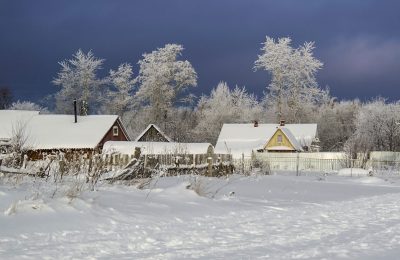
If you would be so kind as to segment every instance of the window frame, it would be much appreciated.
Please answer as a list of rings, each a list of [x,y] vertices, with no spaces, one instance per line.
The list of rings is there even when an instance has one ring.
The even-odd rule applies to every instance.
[[[116,125],[112,127],[112,132],[113,136],[119,136],[119,127]]]

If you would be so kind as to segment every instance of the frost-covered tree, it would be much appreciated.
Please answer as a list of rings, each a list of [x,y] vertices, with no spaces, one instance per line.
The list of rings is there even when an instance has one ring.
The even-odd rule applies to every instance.
[[[106,113],[112,114],[116,114],[122,117],[133,105],[133,93],[132,93],[136,80],[133,76],[132,66],[128,63],[124,63],[119,66],[117,70],[110,70],[109,75],[109,81],[112,88],[108,91],[107,91],[104,109]]]
[[[197,122],[197,117],[195,113],[192,108],[188,107],[179,107],[171,109],[173,116],[167,117],[168,121],[162,126],[165,132],[169,137],[178,142],[197,142],[201,141],[196,138],[193,134],[193,129],[195,129]]]
[[[212,90],[210,96],[202,96],[199,101],[196,110],[198,120],[198,124],[195,128],[196,136],[203,141],[215,143],[222,126],[225,123],[248,123],[260,119],[262,111],[262,107],[258,102],[255,96],[248,93],[245,88],[234,87],[236,88],[234,90],[230,90],[228,86],[225,82],[220,82],[216,88]]]
[[[277,116],[280,112],[282,119],[289,123],[314,123],[318,121],[320,116],[319,116],[323,108],[328,104],[331,99],[330,94],[328,89],[320,91],[318,101],[312,102],[306,102],[306,101],[298,103],[295,110],[287,104],[287,99],[285,99],[282,107],[280,111],[276,105],[276,99],[273,99],[269,94],[265,95],[262,101],[263,106],[265,111],[262,119],[269,123],[277,123]]]
[[[73,113],[73,108],[72,103],[75,98],[80,105],[80,114],[87,114],[89,107],[92,111],[97,109],[102,96],[103,91],[102,86],[107,82],[103,79],[98,78],[97,72],[101,69],[104,60],[96,57],[94,55],[91,51],[85,54],[82,50],[78,50],[73,56],[72,59],[66,60],[59,62],[61,69],[57,76],[53,81],[56,86],[60,86],[61,90],[56,95],[56,112],[63,113]]]
[[[186,101],[188,96],[183,93],[189,88],[197,85],[197,75],[190,62],[186,60],[182,61],[177,59],[182,54],[183,46],[175,44],[168,44],[152,52],[143,54],[143,59],[139,61],[140,68],[138,77],[139,89],[136,94],[136,98],[141,102],[141,104],[151,110],[151,122],[156,123],[163,122],[170,109],[181,101]]]
[[[324,106],[320,107],[318,111],[318,120],[315,121],[318,122],[318,135],[320,142],[321,150],[326,151],[343,151],[344,145],[354,133],[356,129],[355,121],[359,110],[362,104],[357,100],[336,102],[337,100],[333,99]]]
[[[366,104],[360,109],[355,121],[356,130],[350,141],[350,145],[354,146],[353,150],[356,152],[368,152],[373,150],[380,151],[400,151],[400,103],[391,103],[387,104],[384,99],[378,99]]]
[[[308,42],[297,48],[291,47],[291,39],[287,37],[276,40],[267,36],[262,48],[262,53],[255,62],[255,69],[258,70],[260,69],[268,71],[271,75],[271,81],[268,87],[268,99],[273,103],[276,108],[278,120],[283,119],[283,111],[285,107],[289,110],[285,119],[290,122],[299,122],[299,114],[304,103],[318,103],[324,93],[318,86],[315,76],[318,70],[321,69],[323,64],[313,56],[314,43]]]
[[[19,101],[19,100],[17,101],[12,103],[9,109],[14,110],[20,110],[35,111],[39,111],[42,113],[49,113],[48,109],[37,104],[33,102],[27,101]]]

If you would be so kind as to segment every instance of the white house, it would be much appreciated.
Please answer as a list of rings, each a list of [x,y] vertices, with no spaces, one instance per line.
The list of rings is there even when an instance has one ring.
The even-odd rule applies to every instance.
[[[221,130],[215,149],[215,153],[225,153],[232,154],[233,157],[250,156],[252,151],[259,151],[290,152],[311,151],[313,148],[313,142],[317,141],[316,137],[317,133],[317,124],[285,124],[283,122],[280,124],[224,124]]]

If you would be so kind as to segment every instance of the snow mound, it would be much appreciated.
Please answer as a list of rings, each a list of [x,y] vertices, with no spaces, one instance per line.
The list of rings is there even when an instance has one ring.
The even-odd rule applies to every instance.
[[[385,180],[381,179],[381,178],[369,176],[370,177],[364,177],[357,180],[355,181],[357,182],[365,184],[382,184],[386,183]]]
[[[25,177],[17,187],[0,181],[0,192],[7,194],[0,198],[0,259],[107,259],[111,258],[134,259],[256,259],[260,258],[281,259],[299,258],[304,259],[397,259],[399,251],[400,215],[400,182],[392,186],[371,183],[385,179],[381,176],[352,178],[333,175],[327,177],[324,182],[315,181],[315,176],[265,175],[245,177],[241,175],[233,175],[228,178],[217,178],[198,176],[177,176],[154,179],[145,190],[131,186],[102,183],[96,191],[84,191],[72,200],[63,193],[65,187],[59,186],[60,194],[52,198],[48,196],[54,189],[54,182],[36,179],[36,186],[32,187],[33,178]],[[206,195],[206,198],[187,188],[189,184]],[[41,191],[37,199],[26,200],[37,190]]]
[[[359,168],[346,168],[339,170],[338,175],[339,176],[350,176],[354,177],[363,176],[369,176],[371,175],[371,171]]]
[[[13,215],[19,213],[31,213],[31,212],[35,213],[39,212],[46,213],[54,212],[54,210],[50,207],[42,200],[17,200],[19,201],[15,201],[4,211],[4,215],[8,216]]]

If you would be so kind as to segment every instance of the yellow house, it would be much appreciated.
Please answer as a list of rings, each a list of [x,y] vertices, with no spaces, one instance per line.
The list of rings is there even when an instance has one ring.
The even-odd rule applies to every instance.
[[[266,151],[281,152],[296,152],[303,151],[302,147],[293,135],[290,130],[284,127],[278,127],[275,132],[272,136],[267,142],[264,147],[265,152]]]
[[[253,151],[264,152],[293,152],[312,151],[313,143],[317,136],[317,124],[284,124],[284,121],[279,124],[259,124],[255,122],[251,124],[224,124],[222,128],[215,147],[215,152],[223,154],[227,153],[230,154],[236,158],[242,158],[242,156],[251,156]]]

